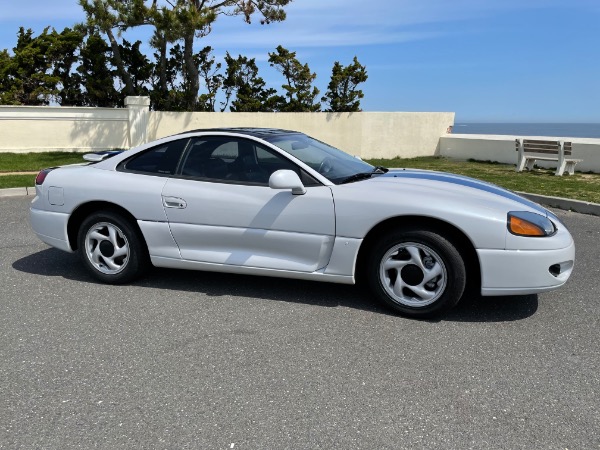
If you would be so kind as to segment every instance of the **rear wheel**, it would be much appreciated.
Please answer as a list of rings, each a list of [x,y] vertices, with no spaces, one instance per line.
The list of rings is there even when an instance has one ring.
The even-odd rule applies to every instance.
[[[78,234],[78,248],[79,254],[85,265],[92,275],[103,282],[111,284],[119,284],[128,282],[140,276],[148,266],[148,258],[146,248],[135,225],[121,215],[110,211],[93,213],[82,222]]]
[[[375,244],[368,257],[367,266],[367,278],[372,291],[390,307],[404,315],[417,318],[429,318],[437,316],[453,307],[459,300],[465,288],[466,276],[465,264],[460,254],[453,244],[435,231],[412,229],[393,231]]]

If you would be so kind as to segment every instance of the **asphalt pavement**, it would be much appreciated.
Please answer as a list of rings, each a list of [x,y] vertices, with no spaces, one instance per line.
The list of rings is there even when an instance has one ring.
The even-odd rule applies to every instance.
[[[86,273],[77,256],[53,249],[38,241],[28,226],[29,197],[0,198],[0,448],[14,449],[141,449],[599,449],[600,441],[600,217],[556,210],[556,214],[569,226],[577,245],[576,267],[570,282],[558,291],[531,296],[466,299],[446,317],[437,321],[419,321],[401,318],[372,300],[368,294],[353,286],[198,272],[154,269],[144,279],[127,286],[100,285]]]

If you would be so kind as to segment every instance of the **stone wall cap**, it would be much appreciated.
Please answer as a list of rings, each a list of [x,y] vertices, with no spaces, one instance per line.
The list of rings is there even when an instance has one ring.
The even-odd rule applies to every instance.
[[[150,104],[150,98],[145,96],[127,96],[125,99],[125,106],[149,106]]]

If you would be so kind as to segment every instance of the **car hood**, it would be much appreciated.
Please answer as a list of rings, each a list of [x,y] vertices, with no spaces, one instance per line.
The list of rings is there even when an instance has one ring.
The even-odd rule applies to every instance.
[[[556,216],[541,206],[501,187],[471,178],[453,174],[421,170],[405,169],[407,170],[391,170],[384,174],[379,174],[363,181],[332,186],[337,221],[336,230],[340,236],[363,237],[378,223],[396,217],[427,217],[447,222],[460,230],[470,238],[476,248],[497,249],[513,248],[512,244],[507,244],[507,213],[514,211],[527,211],[546,216],[556,224],[567,245],[570,238],[566,228]],[[534,249],[546,245],[557,245],[553,240],[532,239],[520,237],[519,240],[528,240],[518,248]]]
[[[404,184],[412,184],[416,181],[426,184],[428,188],[437,188],[446,192],[452,191],[465,193],[466,191],[470,191],[474,194],[479,193],[486,193],[496,197],[517,203],[532,209],[553,219],[558,220],[556,216],[542,206],[500,186],[473,178],[450,173],[413,169],[393,169],[371,180],[375,181]]]

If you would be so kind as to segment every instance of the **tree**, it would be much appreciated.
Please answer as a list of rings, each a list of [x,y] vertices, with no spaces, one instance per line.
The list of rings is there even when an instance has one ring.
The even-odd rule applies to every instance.
[[[0,52],[0,104],[9,105],[19,104],[16,95],[14,75],[14,64],[13,59],[6,49],[5,49]]]
[[[88,24],[65,29],[59,33],[48,28],[35,38],[31,30],[19,29],[17,44],[12,54],[6,50],[0,51],[0,103],[22,105],[46,105],[52,101],[64,105],[114,107],[121,106],[126,95],[149,95],[153,110],[192,111],[223,111],[229,107],[232,112],[273,111],[319,111],[322,105],[317,102],[319,90],[312,85],[317,75],[296,58],[296,53],[279,46],[269,56],[269,64],[285,76],[286,83],[282,86],[285,95],[280,95],[259,76],[256,60],[239,55],[234,59],[228,52],[225,57],[226,71],[222,75],[223,64],[215,60],[212,49],[209,45],[193,55],[189,64],[183,23],[192,20],[188,6],[193,5],[215,14],[240,14],[247,23],[256,11],[262,12],[264,23],[285,18],[283,6],[292,0],[248,1],[223,0],[220,4],[215,0],[196,2],[192,0],[153,0],[151,6],[145,6],[145,0],[78,0],[88,8]],[[328,90],[321,100],[328,105],[328,111],[360,111],[360,100],[365,95],[356,87],[367,79],[366,70],[355,57],[351,65],[344,67],[338,61],[334,64]],[[121,37],[121,32],[143,23],[151,23],[155,28],[150,44],[155,49],[153,62],[140,51],[141,41],[131,43]],[[220,90],[224,92],[225,98],[218,109],[216,105]],[[210,32],[210,24],[207,29],[194,33],[192,37]],[[158,8],[157,3],[166,1],[171,7]],[[190,67],[195,71],[191,76]]]
[[[362,90],[357,90],[357,86],[367,80],[368,76],[366,71],[366,67],[360,64],[355,56],[352,64],[344,67],[339,62],[335,61],[332,71],[331,79],[326,94],[322,97],[321,101],[329,105],[329,108],[325,111],[334,112],[356,112],[361,111],[360,106],[360,101],[364,96]]]
[[[206,93],[201,94],[199,97],[199,109],[206,111],[215,111],[215,107],[217,95],[223,84],[223,75],[219,73],[222,66],[220,62],[215,64],[215,58],[212,53],[212,48],[208,45],[196,55],[197,66],[199,70],[199,76],[204,82]]]
[[[81,78],[82,84],[85,90],[84,95],[84,106],[111,107],[123,106],[121,96],[115,87],[115,71],[110,61],[112,54],[110,48],[98,32],[93,32],[87,38],[80,52],[80,64],[76,69]]]
[[[12,105],[19,104],[17,97],[14,69],[14,63],[13,58],[6,49],[5,49],[0,52],[0,104],[7,105]]]
[[[16,99],[20,105],[47,105],[52,97],[57,91],[56,86],[59,79],[47,73],[52,65],[49,55],[48,56],[51,41],[48,35],[49,28],[44,29],[39,36],[33,38],[33,31],[29,28],[26,32],[22,26],[18,34],[17,45],[14,49],[13,66],[13,77]]]
[[[174,14],[168,9],[164,8],[158,9],[154,6],[151,10],[152,20],[155,28],[154,33],[149,43],[157,51],[154,53],[155,63],[152,86],[153,88],[150,95],[151,99],[151,107],[156,110],[168,110],[172,109],[172,94],[171,90],[177,75],[175,72],[179,62],[169,59],[169,44],[175,42],[177,33],[174,32],[174,27],[175,21]]]
[[[18,31],[17,44],[13,51],[15,55],[11,56],[5,49],[0,55],[0,65],[1,83],[0,100],[3,104],[24,105],[47,105],[53,98],[61,100],[58,94],[62,89],[70,95],[76,97],[76,92],[79,86],[75,78],[71,76],[72,65],[76,59],[75,52],[81,41],[82,37],[79,32],[66,28],[61,34],[47,28],[38,36],[34,38],[32,29],[25,30],[22,26]]]
[[[246,23],[251,23],[252,16],[258,13],[261,17],[261,23],[266,24],[271,22],[284,20],[286,16],[283,8],[292,0],[177,0],[172,3],[172,24],[174,32],[174,37],[183,41],[184,54],[183,52],[184,66],[183,76],[186,80],[185,103],[186,110],[192,111],[198,109],[199,98],[198,93],[200,88],[199,69],[195,62],[194,44],[195,38],[207,36],[212,30],[213,25],[219,15],[232,16],[242,16]]]
[[[151,103],[154,109],[167,109],[177,111],[189,111],[185,96],[189,88],[190,79],[180,75],[184,72],[184,49],[180,44],[176,44],[169,51],[170,56],[164,60],[164,65],[155,65],[154,70],[154,78],[153,85],[155,89],[151,94]],[[194,63],[198,71],[198,77],[203,79],[206,91],[198,96],[195,111],[214,111],[218,92],[222,85],[223,75],[219,74],[222,64],[215,62],[211,47],[207,46],[199,52],[194,55]],[[155,53],[155,57],[160,58],[160,54]]]
[[[134,91],[133,85],[124,67],[114,31],[122,32],[131,27],[147,24],[154,25],[155,31],[151,43],[158,52],[158,86],[162,94],[167,94],[167,47],[169,43],[182,42],[183,54],[182,76],[184,80],[183,85],[185,89],[183,97],[184,108],[189,111],[206,108],[206,104],[202,105],[199,97],[200,83],[200,70],[196,62],[197,54],[194,50],[194,39],[209,35],[218,16],[242,16],[245,23],[250,23],[253,16],[257,14],[261,16],[261,23],[266,24],[271,22],[284,20],[286,16],[283,8],[292,0],[169,0],[158,5],[158,0],[147,1],[141,0],[78,0],[85,11],[90,25],[94,26],[107,35],[112,49],[117,70],[125,85],[126,94],[131,95]],[[211,104],[212,100],[203,97],[202,102]],[[208,79],[212,82],[217,81],[211,74]],[[209,86],[209,93],[215,86]]]
[[[286,79],[286,83],[281,87],[286,91],[285,98],[279,108],[281,111],[292,112],[309,112],[320,111],[321,104],[314,102],[319,93],[319,89],[312,86],[312,82],[316,79],[316,74],[311,72],[308,64],[302,65],[296,57],[296,52],[292,52],[279,45],[276,49],[276,53],[269,53],[269,62],[271,66],[276,68]]]
[[[225,57],[225,61],[227,65],[226,74],[223,83],[226,98],[222,110],[226,108],[234,92],[236,98],[232,101],[230,109],[233,112],[269,112],[274,111],[284,100],[281,96],[276,96],[277,91],[272,88],[265,89],[265,80],[258,76],[258,68],[254,58],[250,59],[241,55],[235,59],[228,52]]]
[[[132,87],[133,96],[147,96],[149,93],[148,83],[151,78],[154,66],[145,55],[140,52],[141,41],[137,41],[133,44],[124,39],[123,42],[119,47],[123,65],[129,76]]]
[[[116,71],[123,83],[123,92],[125,96],[130,95],[136,95],[136,88],[132,79],[127,69],[127,64],[122,55],[122,48],[117,39],[123,32],[130,28],[151,23],[151,16],[150,9],[146,7],[143,0],[77,0],[86,14],[87,20],[87,25],[91,28],[105,34],[108,38]],[[153,5],[157,2],[153,0]],[[116,29],[117,35],[114,34]]]
[[[75,29],[66,28],[59,34],[53,31],[54,43],[49,51],[53,64],[52,75],[59,79],[57,92],[54,97],[57,102],[61,105],[78,106],[86,106],[84,91],[82,89],[82,79],[80,74],[74,69],[80,61],[80,51],[83,43],[85,32],[77,26]]]
[[[152,89],[150,93],[151,107],[154,110],[185,111],[183,96],[184,92],[183,81],[181,76],[182,66],[182,51],[181,45],[177,44],[169,49],[168,56],[163,57],[161,49],[153,54],[158,61],[154,68],[152,83]]]

